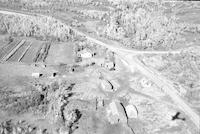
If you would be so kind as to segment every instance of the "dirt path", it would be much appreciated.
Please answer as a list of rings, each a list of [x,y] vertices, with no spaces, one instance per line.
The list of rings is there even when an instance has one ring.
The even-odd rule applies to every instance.
[[[166,94],[170,96],[173,101],[186,113],[196,126],[199,130],[200,128],[200,118],[198,114],[191,108],[189,106],[177,93],[175,88],[169,80],[162,76],[158,74],[153,70],[150,69],[143,65],[142,64],[139,60],[130,56],[125,58],[127,59],[126,60],[130,66],[128,67],[132,67],[133,66],[140,70],[142,73],[148,77],[160,87]]]

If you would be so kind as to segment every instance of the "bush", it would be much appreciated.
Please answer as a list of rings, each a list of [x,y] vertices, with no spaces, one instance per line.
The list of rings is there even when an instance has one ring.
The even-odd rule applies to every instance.
[[[61,41],[65,41],[69,39],[70,37],[70,29],[64,24],[50,17],[29,16],[22,16],[6,15],[2,15],[2,14],[0,15],[1,19],[0,21],[1,31],[5,32],[5,31],[12,35],[22,36],[26,36],[28,37],[32,36],[40,38],[42,37],[44,40],[48,38],[49,37],[51,37]]]
[[[4,39],[4,41],[8,42],[10,42],[8,43],[13,42],[14,38],[13,37],[9,35],[10,36],[6,36]]]
[[[5,34],[7,31],[6,26],[3,20],[3,16],[0,16],[0,32],[1,34]]]
[[[0,0],[1,3],[9,7],[15,7],[28,9],[39,8],[58,9],[61,10],[66,10],[68,6],[85,5],[89,4],[93,1],[91,0]]]
[[[175,17],[170,17],[172,18],[167,17],[164,13],[164,10],[161,4],[157,3],[155,3],[151,7],[149,3],[139,2],[135,2],[132,6],[126,5],[122,5],[118,6],[116,10],[111,14],[110,20],[109,22],[103,31],[106,36],[112,39],[118,40],[126,46],[134,48],[147,49],[171,48],[175,41],[179,38],[179,34],[183,31],[183,26],[178,24],[176,21]]]
[[[38,92],[33,92],[33,93],[27,96],[19,97],[8,97],[6,98],[1,100],[1,109],[2,109],[12,114],[21,114],[30,110],[36,110],[40,104],[41,105],[44,101],[44,99],[42,95]]]

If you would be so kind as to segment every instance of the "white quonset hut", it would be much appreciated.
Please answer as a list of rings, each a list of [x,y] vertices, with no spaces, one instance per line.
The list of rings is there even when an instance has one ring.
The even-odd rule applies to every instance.
[[[106,80],[101,80],[100,83],[102,90],[108,92],[113,92],[112,87],[112,85]]]
[[[124,109],[118,100],[115,100],[111,102],[107,108],[107,115],[108,119],[111,124],[122,123],[126,123],[127,121],[127,119]]]
[[[119,80],[114,79],[116,80],[112,79],[114,80],[110,80],[110,82],[112,85],[113,91],[117,91],[120,87],[120,85],[118,81]]]
[[[138,111],[136,107],[136,106],[131,105],[127,105],[125,108],[127,116],[129,117],[127,118],[137,118],[138,116]]]

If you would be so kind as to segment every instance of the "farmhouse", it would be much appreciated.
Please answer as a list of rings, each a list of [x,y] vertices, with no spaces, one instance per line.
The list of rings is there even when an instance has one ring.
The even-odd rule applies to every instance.
[[[78,52],[77,55],[78,57],[85,58],[91,58],[96,54],[94,52],[87,48],[86,48],[83,50]]]

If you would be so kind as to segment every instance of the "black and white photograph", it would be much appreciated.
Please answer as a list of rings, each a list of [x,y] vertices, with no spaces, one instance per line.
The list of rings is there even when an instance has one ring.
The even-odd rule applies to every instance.
[[[0,134],[200,134],[200,1],[194,0],[0,0]]]

